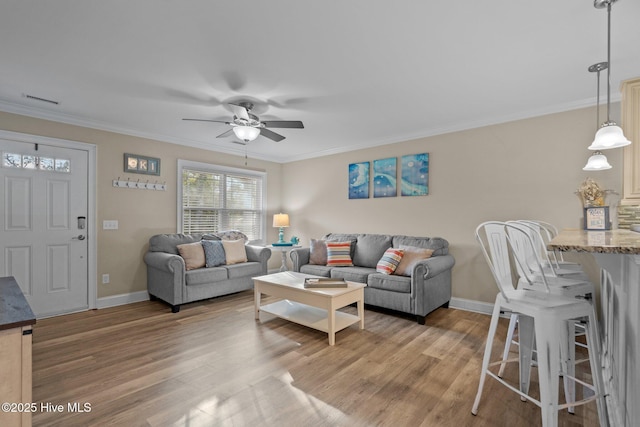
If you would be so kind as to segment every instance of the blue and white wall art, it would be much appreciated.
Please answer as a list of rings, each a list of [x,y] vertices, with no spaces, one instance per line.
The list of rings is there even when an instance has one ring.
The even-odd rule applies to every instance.
[[[362,162],[360,163],[355,163],[349,164],[349,199],[358,199],[369,198],[370,162]]]
[[[397,158],[385,158],[387,159],[374,160],[373,163],[373,194],[374,198],[383,197],[397,197],[397,192],[396,188],[397,182]]]
[[[422,153],[418,154],[402,156],[401,163],[402,170],[401,183],[401,196],[420,196],[429,194],[429,185],[428,181],[429,167],[429,153]]]

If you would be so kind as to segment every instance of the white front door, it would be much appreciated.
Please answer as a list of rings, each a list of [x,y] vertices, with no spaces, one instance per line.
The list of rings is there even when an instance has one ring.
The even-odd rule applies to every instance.
[[[89,305],[88,296],[88,237],[87,229],[88,205],[88,152],[78,149],[0,139],[0,149],[2,153],[0,176],[2,183],[0,190],[0,276],[14,276],[25,294],[26,298],[37,317],[43,317],[87,309]]]

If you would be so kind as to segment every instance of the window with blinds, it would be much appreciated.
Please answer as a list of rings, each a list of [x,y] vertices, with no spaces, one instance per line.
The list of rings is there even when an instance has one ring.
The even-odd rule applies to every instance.
[[[247,172],[240,169],[225,168],[185,161],[180,168],[182,185],[181,198],[181,228],[183,233],[212,233],[229,230],[238,230],[247,235],[250,241],[264,241],[265,220],[265,213],[263,208],[264,190],[264,174]]]

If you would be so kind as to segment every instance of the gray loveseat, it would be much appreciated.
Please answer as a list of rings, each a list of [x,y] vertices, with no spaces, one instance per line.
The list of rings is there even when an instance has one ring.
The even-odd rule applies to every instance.
[[[178,245],[198,242],[203,238],[203,234],[160,234],[150,237],[148,252],[144,256],[144,260],[147,266],[147,288],[151,299],[160,299],[170,304],[173,312],[178,312],[182,304],[252,289],[253,285],[253,277],[267,274],[267,263],[271,255],[271,249],[264,247],[245,245],[247,262],[208,268],[206,267],[187,270],[184,259],[179,254]],[[228,234],[204,235],[208,239],[219,239],[228,240],[242,236],[236,232]]]
[[[327,234],[321,240],[341,242],[350,241],[353,267],[335,267],[323,265],[310,264],[310,248],[293,249],[290,254],[294,271],[326,277],[339,278],[368,284],[364,290],[365,304],[398,311],[414,315],[419,324],[424,324],[426,315],[439,307],[447,307],[451,298],[451,270],[455,263],[454,258],[448,252],[448,241],[442,238],[415,237],[398,235],[362,234]],[[377,264],[388,248],[400,248],[401,245],[434,250],[431,257],[417,262],[410,272],[410,276],[380,273],[376,271]]]

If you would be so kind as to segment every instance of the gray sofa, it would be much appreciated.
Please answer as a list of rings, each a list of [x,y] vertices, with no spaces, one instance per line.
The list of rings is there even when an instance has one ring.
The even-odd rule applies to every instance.
[[[204,237],[210,239],[225,239],[236,238],[240,235],[236,231],[230,234],[214,235],[190,234],[163,234],[155,235],[150,238],[148,251],[144,256],[144,260],[147,266],[147,288],[151,299],[160,299],[170,304],[173,312],[178,312],[182,304],[252,289],[253,285],[253,278],[267,273],[267,263],[271,255],[271,249],[264,247],[245,245],[247,262],[210,268],[201,268],[186,270],[185,261],[179,254],[177,245],[198,242]]]
[[[362,234],[327,234],[321,240],[342,242],[351,241],[351,255],[354,267],[334,267],[310,264],[310,248],[293,249],[290,254],[294,271],[326,277],[339,278],[368,284],[364,290],[365,304],[393,310],[415,315],[418,323],[424,324],[426,315],[439,307],[448,307],[451,296],[451,272],[456,260],[448,252],[448,242],[442,238],[415,237],[398,235]],[[415,264],[410,276],[390,275],[376,272],[376,265],[388,248],[398,248],[402,245],[435,250],[430,258],[422,260]]]

